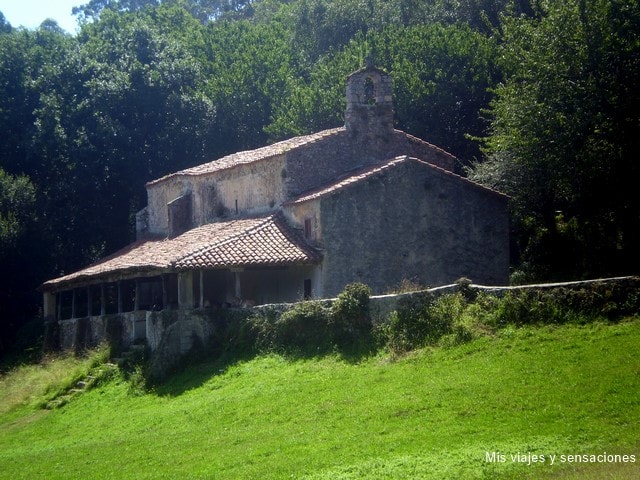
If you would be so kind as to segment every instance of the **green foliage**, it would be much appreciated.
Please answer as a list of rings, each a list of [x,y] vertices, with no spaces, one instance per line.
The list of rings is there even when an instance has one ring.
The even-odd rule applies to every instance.
[[[35,204],[36,200],[35,189],[29,178],[23,175],[15,177],[6,173],[1,167],[0,169],[0,259],[6,256],[9,249],[14,248],[20,237],[24,234],[30,223],[33,223],[36,219]]]
[[[270,352],[285,352],[296,355],[311,356],[326,354],[337,350],[341,352],[358,354],[372,349],[373,341],[371,334],[372,328],[369,312],[369,302],[370,290],[368,286],[358,283],[347,285],[330,307],[321,301],[306,301],[297,303],[281,311],[269,309],[259,309],[246,318],[229,319],[221,331],[217,342],[222,356],[229,359]]]
[[[336,345],[343,347],[351,345],[358,342],[368,342],[372,327],[369,308],[369,304],[371,292],[369,287],[361,283],[354,283],[346,286],[333,303],[330,310],[332,332]]]
[[[640,78],[640,4],[626,0],[573,0],[564,2],[542,2],[540,19],[505,17],[501,25],[500,68],[506,78],[495,90],[496,96],[491,105],[492,130],[486,144],[490,160],[480,165],[474,175],[475,179],[498,188],[512,196],[517,253],[521,254],[534,275],[540,278],[608,275],[637,271],[640,263],[637,247],[640,229],[640,202],[633,183],[638,174],[639,126],[640,96],[636,87]]]
[[[397,310],[391,313],[388,323],[378,327],[382,341],[391,352],[400,353],[431,345],[436,345],[443,337],[453,335],[446,342],[451,342],[454,338],[456,343],[472,338],[462,320],[463,314],[467,303],[463,295],[459,294],[444,295],[434,299],[430,296],[424,296],[410,297],[400,304]]]
[[[640,296],[635,280],[628,280],[605,286],[595,283],[581,287],[513,289],[500,295],[475,291],[461,281],[458,292],[437,297],[427,294],[413,294],[402,299],[387,321],[375,327],[379,342],[391,352],[396,354],[434,345],[450,346],[465,343],[482,336],[493,335],[501,329],[531,326],[571,324],[583,324],[605,321],[615,322],[622,318],[640,313]]]
[[[464,25],[425,24],[404,27],[393,25],[366,35],[356,35],[340,50],[320,58],[311,67],[308,81],[294,81],[291,94],[283,98],[281,103],[275,104],[273,120],[266,128],[273,138],[281,138],[296,134],[309,133],[342,124],[344,105],[344,79],[352,72],[363,66],[365,55],[372,53],[376,64],[393,74],[396,126],[409,133],[425,139],[457,155],[464,164],[481,156],[476,142],[468,137],[485,136],[488,125],[479,112],[488,106],[491,96],[489,90],[495,86],[498,75],[494,68],[496,49],[495,42]]]
[[[25,335],[34,329],[21,328],[35,316],[34,299],[34,284],[41,269],[37,263],[42,257],[39,244],[38,211],[36,188],[27,176],[21,175],[14,176],[7,173],[0,167],[0,273],[0,345],[0,357],[12,345],[29,348],[34,345],[24,345],[22,339],[15,338],[19,330]],[[33,340],[39,337],[31,335],[28,339]],[[35,262],[31,267],[30,262]]]
[[[302,352],[310,354],[326,353],[332,346],[333,335],[329,327],[329,311],[320,301],[306,301],[295,304],[290,310],[283,312],[274,325],[274,341],[276,346],[283,349]]]
[[[602,320],[615,321],[627,315],[634,314],[640,307],[638,292],[632,288],[628,290],[623,284],[604,289],[594,285],[593,287],[573,288],[540,289],[534,290],[525,289],[508,292],[502,298],[492,301],[493,305],[486,322],[495,327],[550,324],[579,323],[584,323]]]

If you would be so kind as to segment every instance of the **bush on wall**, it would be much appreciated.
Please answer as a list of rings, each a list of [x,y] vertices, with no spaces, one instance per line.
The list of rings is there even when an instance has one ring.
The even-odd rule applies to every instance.
[[[344,347],[355,344],[360,340],[366,340],[370,335],[372,326],[370,316],[370,300],[371,290],[367,285],[360,283],[354,283],[346,286],[344,290],[340,293],[331,307],[329,316],[330,326],[335,344],[340,347]]]
[[[334,301],[307,301],[288,306],[283,305],[250,311],[230,309],[218,332],[216,344],[221,354],[233,357],[252,355],[261,352],[275,352],[311,356],[335,352],[359,355],[371,353],[380,348],[387,349],[391,354],[401,353],[427,346],[450,346],[464,343],[483,335],[492,335],[504,327],[543,324],[582,323],[600,320],[613,320],[640,312],[640,282],[631,280],[604,284],[597,283],[570,288],[565,287],[520,289],[498,292],[485,292],[472,286],[469,282],[459,281],[454,293],[440,294],[424,291],[398,297],[396,309],[381,323],[372,326],[369,287],[360,283],[347,285]]]
[[[329,325],[330,310],[323,306],[322,302],[314,301],[306,301],[295,304],[291,309],[284,312],[276,321],[274,325],[274,346],[287,350],[293,350],[308,353],[322,353],[328,351],[332,345],[332,337]]]

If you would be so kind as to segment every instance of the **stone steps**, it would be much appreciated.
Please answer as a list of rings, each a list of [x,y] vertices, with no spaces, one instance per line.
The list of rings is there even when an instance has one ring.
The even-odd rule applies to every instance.
[[[104,376],[109,371],[113,371],[119,369],[118,364],[109,362],[93,369],[82,379],[77,381],[74,386],[73,386],[55,398],[47,402],[45,406],[46,409],[54,409],[59,408],[67,404],[74,398],[92,388],[98,380],[100,378]]]

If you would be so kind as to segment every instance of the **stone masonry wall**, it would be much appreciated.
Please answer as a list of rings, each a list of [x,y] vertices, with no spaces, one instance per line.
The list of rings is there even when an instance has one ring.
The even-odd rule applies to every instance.
[[[343,129],[331,135],[307,144],[287,153],[285,171],[288,197],[293,198],[304,192],[335,182],[349,173],[402,155],[407,155],[416,157],[450,171],[454,171],[456,159],[442,150],[416,138],[395,130],[388,135],[375,138],[352,136]]]
[[[323,293],[325,297],[336,296],[348,283],[361,282],[369,285],[374,293],[383,293],[398,285],[405,279],[425,285],[441,285],[451,283],[461,277],[467,277],[478,284],[499,285],[508,283],[508,230],[507,197],[487,191],[451,175],[412,160],[408,160],[389,169],[383,174],[373,176],[321,199],[322,244],[326,246],[323,264]]]

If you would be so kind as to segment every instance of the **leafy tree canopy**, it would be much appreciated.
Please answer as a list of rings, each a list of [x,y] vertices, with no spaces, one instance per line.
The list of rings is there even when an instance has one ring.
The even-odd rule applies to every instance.
[[[637,87],[640,76],[640,7],[638,3],[621,0],[572,0],[565,2],[543,2],[543,16],[538,20],[516,17],[505,18],[502,25],[501,68],[506,79],[496,90],[496,96],[491,105],[492,131],[485,144],[491,159],[477,169],[474,177],[507,192],[513,197],[519,251],[541,276],[598,275],[637,271],[640,266],[637,250],[640,228],[640,202],[633,182],[638,175],[637,153],[640,134],[640,96]]]

